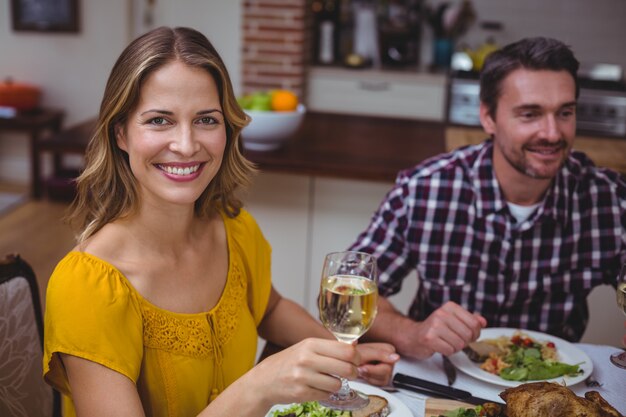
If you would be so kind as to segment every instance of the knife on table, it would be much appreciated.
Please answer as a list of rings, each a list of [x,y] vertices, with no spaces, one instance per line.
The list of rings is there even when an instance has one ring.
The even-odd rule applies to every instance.
[[[447,378],[448,384],[450,386],[452,386],[456,379],[456,369],[454,365],[452,363],[447,356],[443,355],[442,354],[443,368]]]
[[[487,402],[491,402],[502,403],[500,402],[474,396],[469,392],[455,388],[410,376],[400,373],[396,373],[393,378],[393,387],[406,389],[429,396],[443,398],[453,399],[475,405],[481,405]]]

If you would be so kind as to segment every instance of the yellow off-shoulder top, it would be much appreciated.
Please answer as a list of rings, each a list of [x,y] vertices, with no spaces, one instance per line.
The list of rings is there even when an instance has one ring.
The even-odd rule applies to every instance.
[[[64,394],[64,416],[75,416],[67,377],[58,354],[64,353],[84,358],[101,364],[126,376],[135,382],[147,416],[194,416],[209,404],[212,399],[254,365],[257,342],[257,328],[265,312],[271,287],[270,264],[271,249],[251,215],[244,210],[235,218],[223,217],[227,234],[229,260],[227,281],[217,305],[208,312],[193,314],[176,313],[159,308],[143,298],[114,266],[90,254],[74,251],[61,260],[53,272],[48,285],[46,302],[43,369],[45,380]]]

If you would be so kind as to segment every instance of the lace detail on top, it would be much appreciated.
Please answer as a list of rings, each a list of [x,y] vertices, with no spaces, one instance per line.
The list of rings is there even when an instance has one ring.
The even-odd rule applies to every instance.
[[[240,311],[239,304],[245,302],[247,285],[238,267],[234,265],[225,286],[224,291],[216,307],[207,313],[191,314],[187,317],[183,315],[173,314],[158,308],[142,300],[141,307],[144,326],[144,346],[197,358],[207,358],[213,356],[220,356],[221,347],[231,339],[239,322]]]

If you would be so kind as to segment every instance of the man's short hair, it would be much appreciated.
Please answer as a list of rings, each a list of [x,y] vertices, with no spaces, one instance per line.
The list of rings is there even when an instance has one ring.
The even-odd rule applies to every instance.
[[[579,63],[570,48],[562,42],[555,39],[540,37],[526,38],[508,45],[488,55],[485,61],[480,77],[480,100],[488,107],[490,116],[495,119],[497,103],[501,93],[501,86],[504,79],[512,72],[521,68],[532,70],[539,70],[566,71],[573,76],[576,89],[576,97],[578,97],[579,89],[577,74]]]

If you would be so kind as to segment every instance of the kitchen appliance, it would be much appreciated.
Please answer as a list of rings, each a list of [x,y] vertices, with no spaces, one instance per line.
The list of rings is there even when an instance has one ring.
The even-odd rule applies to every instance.
[[[605,136],[626,137],[626,83],[623,78],[621,69],[612,65],[610,71],[599,71],[598,68],[607,68],[607,66],[594,66],[581,66],[579,73],[580,92],[577,104],[577,129],[580,134]],[[463,71],[456,71],[451,73],[448,88],[447,122],[451,124],[467,126],[480,126],[479,113],[479,76],[477,72]]]
[[[454,71],[451,75],[448,81],[447,108],[447,123],[468,126],[481,126],[479,116],[479,107],[480,101],[479,94],[480,90],[478,74],[470,71]]]

